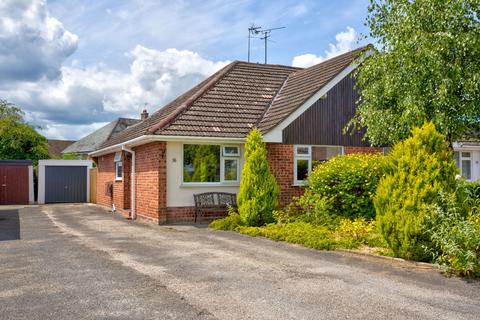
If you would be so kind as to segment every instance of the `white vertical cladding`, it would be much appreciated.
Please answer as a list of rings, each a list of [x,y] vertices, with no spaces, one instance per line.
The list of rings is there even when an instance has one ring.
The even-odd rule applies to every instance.
[[[480,181],[480,150],[475,150],[477,151],[472,151],[472,180],[475,181]]]
[[[204,185],[197,184],[195,185],[183,185],[183,143],[197,144],[206,143],[208,142],[187,141],[183,142],[173,142],[169,141],[167,144],[166,158],[167,174],[167,207],[183,207],[194,206],[194,200],[193,195],[198,193],[219,191],[220,192],[238,193],[239,189],[239,184],[226,184]],[[241,155],[240,160],[240,168],[243,168],[244,162],[244,146],[239,143]],[[236,145],[228,142],[224,143],[220,141],[215,141],[208,144],[223,145]],[[241,169],[239,174],[241,177]]]

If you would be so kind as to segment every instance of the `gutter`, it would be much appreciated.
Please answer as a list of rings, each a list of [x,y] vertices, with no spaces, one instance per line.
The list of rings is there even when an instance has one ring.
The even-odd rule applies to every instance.
[[[216,137],[189,136],[178,136],[156,135],[145,135],[114,145],[92,152],[87,155],[92,157],[96,157],[111,153],[122,150],[122,146],[128,145],[131,147],[157,141],[172,141],[179,142],[186,141],[209,142],[216,143],[214,142],[231,143],[243,143],[246,141],[246,137],[238,138]]]
[[[136,177],[135,173],[136,165],[136,160],[135,155],[136,157],[135,151],[126,147],[124,146],[126,145],[122,145],[122,151],[124,151],[128,152],[132,154],[131,173],[131,216],[132,220],[136,220],[136,209],[135,205],[136,193],[136,187],[135,189],[136,183]]]

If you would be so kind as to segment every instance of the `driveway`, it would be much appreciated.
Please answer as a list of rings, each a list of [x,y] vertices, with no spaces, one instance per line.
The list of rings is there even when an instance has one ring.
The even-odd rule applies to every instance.
[[[0,211],[0,319],[437,319],[480,319],[480,282],[445,277],[435,270],[416,267],[411,264],[345,253],[316,251],[293,245],[190,226],[159,226],[138,224],[124,219],[95,206],[85,205],[53,205],[17,210]]]

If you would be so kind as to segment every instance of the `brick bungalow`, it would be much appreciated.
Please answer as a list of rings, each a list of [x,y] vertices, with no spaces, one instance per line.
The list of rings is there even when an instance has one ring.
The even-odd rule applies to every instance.
[[[245,138],[253,126],[260,129],[267,144],[270,167],[281,189],[280,202],[283,206],[294,196],[302,193],[301,183],[317,162],[326,160],[335,155],[359,152],[378,152],[383,150],[372,148],[362,139],[363,133],[343,134],[342,130],[354,114],[356,102],[359,96],[354,87],[355,83],[352,73],[357,67],[362,52],[368,54],[371,47],[367,46],[341,55],[305,69],[288,66],[250,63],[234,61],[147,118],[123,131],[107,141],[96,151],[90,154],[98,165],[97,188],[97,200],[99,204],[110,207],[114,205],[117,210],[136,219],[149,220],[159,224],[183,221],[192,221],[194,216],[194,194],[211,191],[238,192],[243,162]]]

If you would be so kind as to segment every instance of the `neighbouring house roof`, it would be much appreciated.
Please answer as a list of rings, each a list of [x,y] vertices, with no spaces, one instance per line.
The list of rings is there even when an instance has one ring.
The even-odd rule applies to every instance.
[[[253,127],[257,127],[265,133],[277,125],[355,60],[359,54],[371,46],[365,46],[330,59],[309,68],[304,69],[288,66],[251,63],[236,61],[231,63],[153,114],[148,118],[126,130],[102,144],[100,149],[119,144],[144,135],[187,136],[236,138],[244,138]]]
[[[141,121],[138,119],[118,118],[83,138],[63,149],[62,153],[70,153],[85,154],[96,150],[109,139],[113,139],[124,130]]]
[[[76,142],[73,140],[63,140],[49,139],[47,140],[48,144],[48,151],[51,157],[59,157],[62,155],[62,151],[66,148]]]

